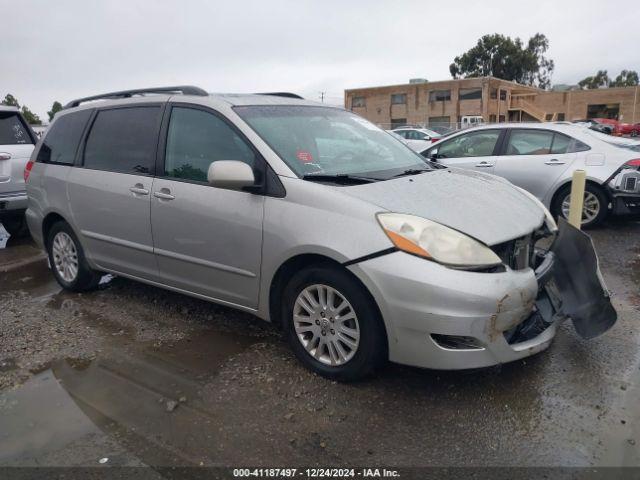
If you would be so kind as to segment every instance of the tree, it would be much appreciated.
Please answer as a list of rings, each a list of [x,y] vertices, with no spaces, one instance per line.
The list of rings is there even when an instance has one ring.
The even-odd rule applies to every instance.
[[[583,89],[591,89],[606,88],[610,85],[610,81],[607,70],[599,70],[595,75],[589,76],[578,82],[578,85]]]
[[[2,105],[10,106],[14,106],[18,108],[20,108],[20,106],[16,98],[11,94],[7,94],[2,102]]]
[[[28,124],[33,125],[40,125],[43,123],[42,122],[38,116],[34,113],[30,111],[28,107],[24,106],[22,106],[21,112]]]
[[[637,72],[632,70],[622,70],[615,80],[610,83],[610,87],[624,87],[637,86],[639,83],[639,77]]]
[[[490,76],[546,89],[550,86],[554,65],[553,60],[546,58],[545,54],[549,47],[549,41],[545,35],[538,33],[529,39],[525,46],[520,38],[516,37],[515,39],[499,34],[486,35],[480,38],[475,46],[461,55],[454,58],[454,62],[450,66],[450,72],[453,78],[460,78]]]
[[[63,108],[60,102],[56,101],[55,101],[52,106],[51,110],[47,112],[47,114],[49,118],[50,123],[53,119],[56,113],[62,110]]]

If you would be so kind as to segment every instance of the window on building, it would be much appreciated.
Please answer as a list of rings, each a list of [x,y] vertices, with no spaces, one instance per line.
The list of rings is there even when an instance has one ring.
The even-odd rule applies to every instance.
[[[132,107],[103,110],[99,112],[93,124],[86,143],[84,158],[84,167],[93,169],[136,174],[147,174],[152,172],[154,164],[161,109],[157,107],[143,106],[145,107]]]
[[[446,101],[450,101],[451,99],[451,90],[434,90],[429,92],[429,102]]]
[[[366,107],[366,98],[362,96],[356,96],[358,97],[353,97],[352,102],[352,106],[353,108],[362,107]]]
[[[553,113],[549,113],[545,114],[545,121],[551,121],[553,118]]]
[[[560,121],[564,121],[565,119],[565,113],[557,113],[557,120]]]
[[[490,98],[493,99],[497,99],[497,94],[498,90],[496,89],[491,89],[490,92]]]
[[[406,104],[407,102],[407,95],[406,93],[403,93],[399,94],[392,94],[391,97],[391,104]]]
[[[597,118],[618,119],[619,117],[619,110],[620,104],[593,104],[587,106],[587,119]]]
[[[499,123],[504,123],[506,119],[505,116],[506,115],[499,115],[498,120]]]
[[[404,126],[407,124],[407,119],[405,118],[401,118],[393,119],[392,117],[391,122],[391,127],[392,129]]]
[[[500,90],[500,100],[506,100],[507,94],[506,90]]]
[[[71,165],[74,163],[78,145],[86,123],[91,115],[91,110],[83,110],[60,116],[52,125],[43,142],[37,157],[37,162]]]
[[[496,116],[495,114],[491,114],[490,116],[489,114],[489,123],[496,123]]]
[[[480,88],[469,88],[465,89],[460,89],[459,94],[459,99],[462,100],[468,100],[481,99],[482,97],[482,89]]]

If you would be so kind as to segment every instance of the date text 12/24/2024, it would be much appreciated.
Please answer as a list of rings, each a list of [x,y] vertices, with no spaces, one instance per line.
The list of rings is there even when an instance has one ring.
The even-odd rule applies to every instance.
[[[305,468],[301,469],[295,468],[242,468],[233,470],[234,478],[301,478],[385,478],[397,478],[401,476],[397,470],[381,468],[364,468],[360,469],[346,468]]]

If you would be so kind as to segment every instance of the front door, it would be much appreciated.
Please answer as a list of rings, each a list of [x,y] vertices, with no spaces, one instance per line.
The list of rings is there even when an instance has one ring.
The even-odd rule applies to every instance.
[[[221,301],[250,308],[257,309],[262,242],[263,196],[241,191],[235,191],[212,187],[207,182],[207,171],[211,163],[220,160],[238,160],[249,164],[259,176],[262,160],[238,131],[219,115],[211,111],[193,106],[174,105],[171,109],[166,132],[166,142],[163,164],[154,183],[151,204],[151,216],[155,252],[162,281],[171,286]]]
[[[528,191],[541,200],[545,198],[546,193],[555,185],[556,181],[575,159],[575,140],[561,133],[540,129],[518,129],[510,130],[505,142],[504,151],[498,158],[495,170],[495,174],[505,178],[514,184]]]
[[[500,135],[501,131],[497,129],[487,129],[485,130],[478,130],[456,136],[450,139],[437,142],[432,148],[427,151],[427,158],[434,156],[438,162],[448,166],[456,167],[481,171],[487,173],[494,173],[496,148]]]
[[[161,117],[161,105],[102,109],[98,111],[90,130],[85,144],[82,167],[72,168],[66,181],[74,222],[82,238],[82,243],[88,254],[100,267],[149,280],[156,280],[157,270],[152,241],[150,217],[150,198]]]

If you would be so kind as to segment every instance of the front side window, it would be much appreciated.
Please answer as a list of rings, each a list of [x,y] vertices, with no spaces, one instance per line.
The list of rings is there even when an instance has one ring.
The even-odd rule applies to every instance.
[[[164,175],[168,177],[206,182],[208,169],[211,163],[220,160],[233,160],[245,162],[253,168],[255,167],[256,157],[253,151],[237,133],[224,121],[212,113],[197,109],[182,107],[174,107],[171,112],[166,145]]]
[[[102,110],[98,112],[86,142],[84,157],[84,168],[134,174],[148,174],[152,172],[155,159],[161,108],[154,106],[142,106]]]
[[[38,153],[37,162],[71,165],[74,163],[77,149],[85,126],[91,115],[91,110],[83,110],[78,112],[70,113],[63,115],[56,119],[45,137]]]
[[[392,94],[391,97],[391,104],[406,104],[407,102],[407,96],[406,92],[401,94]]]
[[[493,154],[496,145],[500,134],[500,130],[481,130],[464,134],[443,142],[429,151],[429,156],[435,153],[437,158],[457,158],[470,157],[489,156]]]
[[[0,145],[8,145],[33,144],[33,140],[28,132],[26,125],[22,121],[18,112],[0,112]]]
[[[506,155],[543,155],[551,153],[551,149],[554,135],[553,132],[541,130],[513,130],[510,133],[505,152]]]
[[[411,168],[429,168],[420,156],[370,122],[352,113],[334,108],[295,105],[291,106],[280,105],[278,106],[241,106],[233,108],[240,116],[283,160],[299,177],[316,174],[337,175],[341,174],[367,176],[383,180]]]

